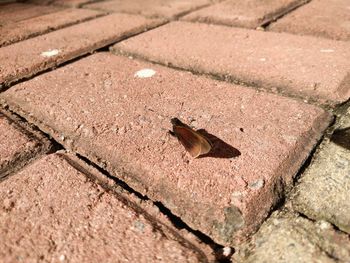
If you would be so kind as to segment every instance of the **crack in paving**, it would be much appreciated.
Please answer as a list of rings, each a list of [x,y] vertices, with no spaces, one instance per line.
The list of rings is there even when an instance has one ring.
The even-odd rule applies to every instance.
[[[287,15],[288,15],[294,11],[307,4],[311,2],[311,0],[305,0],[305,1],[298,3],[287,12],[286,13],[282,13],[277,16],[273,19],[267,22],[261,26],[262,28],[267,29],[272,24],[276,22],[280,19]]]

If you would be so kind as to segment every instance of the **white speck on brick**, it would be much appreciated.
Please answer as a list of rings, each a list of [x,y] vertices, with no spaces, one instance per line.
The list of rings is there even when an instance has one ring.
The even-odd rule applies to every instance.
[[[323,53],[332,53],[336,51],[332,49],[331,49],[321,49],[320,51]]]
[[[257,190],[263,187],[265,182],[264,181],[263,179],[259,179],[249,184],[249,188],[255,190]]]
[[[52,49],[54,50],[45,51],[41,53],[41,56],[46,57],[50,57],[55,56],[62,51],[58,49]]]
[[[61,255],[59,258],[59,259],[62,263],[65,259],[65,255]]]
[[[266,58],[260,58],[259,60],[263,62],[267,61],[266,60]]]
[[[152,69],[143,69],[138,71],[137,71],[134,76],[134,77],[143,78],[149,78],[155,75],[157,73]]]
[[[231,254],[232,250],[230,247],[224,247],[223,250],[223,254],[226,258],[227,257]]]

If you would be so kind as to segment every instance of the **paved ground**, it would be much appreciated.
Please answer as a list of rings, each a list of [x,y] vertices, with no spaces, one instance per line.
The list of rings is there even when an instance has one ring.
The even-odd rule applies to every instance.
[[[111,0],[107,1],[80,0],[0,1],[0,262],[350,262],[350,41],[350,3],[346,0],[266,0],[262,1],[206,0]],[[169,131],[173,128],[170,119],[177,117],[211,142],[211,152],[194,159]]]

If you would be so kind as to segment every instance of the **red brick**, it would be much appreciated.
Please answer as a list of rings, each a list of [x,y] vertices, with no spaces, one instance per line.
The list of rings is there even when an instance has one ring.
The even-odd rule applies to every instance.
[[[62,8],[50,6],[40,6],[27,4],[17,3],[10,3],[8,4],[0,5],[0,25],[9,23],[14,22],[16,22],[31,18],[42,15],[55,12],[61,10],[62,10]]]
[[[50,33],[8,46],[0,48],[0,84],[3,83],[7,84],[19,79],[30,76],[36,73],[54,66],[92,51],[120,40],[126,37],[139,32],[156,25],[161,21],[157,20],[152,20],[139,16],[120,14],[114,14],[107,16],[59,30]]]
[[[232,0],[228,0],[191,13],[182,18],[185,20],[195,21],[241,27],[252,28],[256,28],[274,20],[278,17],[284,14],[305,2],[305,0],[263,0],[265,1],[257,0],[240,1]]]
[[[114,49],[124,53],[132,54],[146,58],[150,60],[202,73],[207,73],[251,85],[302,97],[310,97],[320,102],[333,104],[345,101],[350,97],[350,43],[307,37],[303,37],[281,33],[264,32],[219,26],[181,22],[173,22],[146,33],[127,40],[115,45]]]
[[[341,40],[350,41],[350,2],[347,0],[313,0],[308,4],[292,12],[276,22],[269,27],[272,31],[286,32],[303,35],[312,35],[318,37],[324,37],[336,40]]]
[[[50,146],[48,140],[38,133],[30,130],[30,128],[26,126],[27,130],[23,127],[16,124],[12,120],[8,118],[0,110],[0,175],[0,179],[17,170],[22,167],[29,162],[45,152],[47,152]]]
[[[149,17],[157,17],[174,18],[179,16],[190,11],[204,6],[209,4],[211,0],[138,0],[134,1],[120,0],[116,0],[112,1],[107,1],[90,4],[83,7],[89,8],[108,11],[122,12],[126,13],[139,14]]]
[[[104,53],[98,53],[56,70],[15,86],[0,95],[12,109],[34,122],[71,150],[76,151],[108,170],[112,175],[121,179],[138,192],[162,203],[191,226],[213,237],[217,242],[231,245],[256,229],[282,194],[281,182],[288,186],[322,132],[329,122],[329,115],[319,108],[286,98],[227,83],[221,82],[152,64]],[[191,159],[175,138],[169,136],[168,131],[171,127],[170,120],[174,116],[198,128],[202,128],[222,140],[213,139],[215,153],[207,158]],[[135,73],[144,68],[152,69],[157,73],[151,78],[136,78]],[[237,157],[237,151],[230,147],[235,147],[242,154]]]
[[[134,203],[110,188],[105,188],[99,185],[94,176],[96,171],[90,173],[91,169],[70,155],[55,154],[42,158],[0,184],[0,199],[2,203],[0,207],[0,232],[3,242],[0,242],[0,256],[4,262],[14,262],[24,258],[26,262],[154,262],[210,262],[205,253],[174,231],[160,222]],[[118,187],[111,185],[115,189],[121,191]]]
[[[55,30],[80,22],[96,17],[103,13],[91,10],[75,9],[67,9],[62,11],[25,20],[15,23],[10,23],[0,27],[0,33],[1,37],[0,42],[0,47],[6,45],[16,42]]]

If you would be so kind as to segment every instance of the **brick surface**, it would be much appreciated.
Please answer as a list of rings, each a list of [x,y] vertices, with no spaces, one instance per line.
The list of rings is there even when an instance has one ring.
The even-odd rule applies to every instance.
[[[198,72],[212,74],[276,91],[288,93],[299,96],[316,98],[322,103],[336,103],[346,101],[350,96],[350,43],[320,39],[309,37],[302,37],[288,34],[264,32],[219,26],[181,22],[173,22],[146,33],[124,41],[114,46],[114,50],[144,57],[150,60]]]
[[[21,171],[0,184],[0,232],[3,242],[0,242],[0,255],[4,262],[24,261],[29,262],[172,262],[209,262],[209,258],[193,243],[188,241],[126,198],[110,188],[105,189],[95,181],[94,173],[79,162],[70,160],[68,155],[57,154],[47,156],[26,167]]]
[[[326,141],[322,144],[311,165],[303,175],[293,194],[293,205],[295,209],[311,218],[318,220],[325,220],[335,225],[340,229],[350,234],[350,206],[349,201],[350,179],[350,108],[347,113],[339,122],[340,124],[334,133],[330,141]]]
[[[13,123],[13,121],[5,116],[3,112],[0,111],[0,179],[1,179],[16,170],[22,167],[27,163],[36,158],[41,154],[48,151],[50,145],[47,139],[35,132],[31,132],[28,126],[26,130],[22,127]]]
[[[55,5],[59,5],[73,7],[80,7],[85,4],[91,3],[99,1],[100,0],[53,0],[51,3]]]
[[[99,53],[15,86],[0,95],[12,109],[24,115],[54,137],[68,148],[78,152],[104,167],[113,175],[127,182],[133,189],[162,203],[191,226],[211,236],[219,243],[233,244],[255,229],[267,215],[273,205],[278,201],[283,185],[289,185],[292,178],[329,121],[329,115],[319,108],[275,95],[263,93],[247,88],[192,75],[188,72],[182,72],[105,53]],[[214,144],[214,150],[207,158],[191,159],[176,139],[169,137],[170,121],[171,117],[178,117],[185,122],[206,130]],[[144,68],[152,68],[157,73],[151,78],[139,78],[134,74]]]
[[[102,47],[120,40],[126,37],[139,32],[156,25],[161,21],[157,20],[152,20],[139,16],[120,14],[114,14],[59,30],[14,44],[6,47],[0,48],[0,84],[7,84],[19,79],[30,76],[38,72],[49,68]]]
[[[95,3],[84,6],[84,7],[89,8],[108,11],[122,12],[136,14],[140,14],[149,17],[157,17],[174,18],[190,11],[209,4],[211,0],[139,0],[135,1],[121,0],[116,0],[112,1],[99,2]]]
[[[0,2],[0,25],[2,25],[13,22],[16,22],[27,19],[46,14],[55,12],[61,10],[62,8],[50,6],[40,6],[28,4],[17,3],[1,4]]]
[[[1,27],[0,28],[0,33],[1,37],[0,42],[0,47],[32,37],[49,32],[54,30],[93,18],[98,16],[103,13],[91,10],[75,9],[67,9],[61,11],[21,21],[20,22],[7,24]]]
[[[341,40],[350,41],[350,2],[347,0],[313,0],[308,4],[292,12],[276,22],[268,28],[274,31],[285,32],[304,35],[310,35],[329,38],[337,40]]]
[[[235,256],[235,262],[249,263],[250,262],[259,262],[264,263],[273,262],[280,263],[284,262],[307,263],[311,262],[320,263],[324,263],[347,262],[350,257],[350,237],[336,230],[328,223],[323,221],[313,222],[307,219],[299,217],[290,213],[274,213],[271,218],[264,223],[259,231],[254,237],[252,241],[251,247],[247,246],[246,252],[239,251]]]
[[[303,0],[266,0],[262,1],[254,0],[242,1],[228,0],[191,13],[182,18],[185,20],[195,21],[241,27],[252,28],[256,28],[276,19],[278,17],[298,6],[306,2]]]

